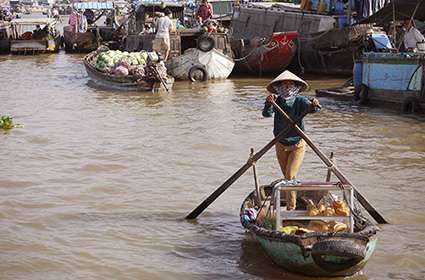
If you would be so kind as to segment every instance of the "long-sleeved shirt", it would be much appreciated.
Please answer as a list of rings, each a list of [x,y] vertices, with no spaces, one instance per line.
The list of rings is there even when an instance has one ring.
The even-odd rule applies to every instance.
[[[311,103],[306,97],[302,96],[297,96],[286,100],[282,97],[278,96],[276,103],[280,107],[287,113],[289,117],[293,120],[297,119],[310,109]],[[271,117],[273,114],[275,112],[274,118],[274,128],[273,132],[276,137],[279,133],[287,128],[289,124],[279,112],[276,112],[272,104],[266,102],[262,114],[265,117]],[[278,141],[284,145],[293,145],[298,143],[302,139],[293,128],[286,135]],[[304,130],[304,121],[302,118],[297,124],[301,130]],[[320,111],[316,107],[315,112]]]
[[[405,33],[404,38],[404,44],[406,49],[413,49],[417,48],[417,43],[425,41],[425,39],[424,35],[421,34],[419,30],[414,27],[412,27]]]

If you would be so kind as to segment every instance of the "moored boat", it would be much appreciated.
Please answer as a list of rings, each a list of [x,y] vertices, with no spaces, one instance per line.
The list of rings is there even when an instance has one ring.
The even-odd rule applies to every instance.
[[[200,81],[219,79],[226,79],[231,73],[235,64],[232,58],[224,54],[215,48],[206,52],[194,48],[190,48],[182,55],[173,57],[166,63],[168,71],[174,78],[183,80]]]
[[[56,20],[49,18],[27,18],[23,19],[15,19],[11,21],[12,39],[10,42],[10,52],[17,54],[26,54],[49,53],[60,51],[59,50],[61,43],[61,37],[59,33],[56,29]]]
[[[360,58],[358,62],[360,65],[360,71],[356,73],[354,78],[361,81],[360,89],[356,97],[361,104],[369,104],[373,106],[387,106],[399,108],[402,113],[419,113],[425,111],[425,88],[424,84],[425,62],[425,48],[422,52],[412,53],[414,52],[398,53],[382,53],[372,52],[364,53]]]
[[[284,71],[291,62],[296,52],[297,47],[294,41],[298,36],[297,32],[274,32],[269,40],[262,38],[256,38],[248,40],[232,38],[232,49],[236,63],[236,69],[241,72],[246,72],[254,74],[269,73],[279,73]]]
[[[83,58],[83,62],[89,78],[98,86],[103,88],[115,90],[134,91],[143,91],[150,92],[163,89],[170,90],[174,82],[174,78],[168,76],[162,78],[156,69],[154,64],[148,66],[152,74],[142,79],[137,79],[132,75],[118,76],[101,71],[95,68],[97,56],[102,52],[108,50],[100,48],[101,49],[90,53]]]
[[[365,31],[372,27],[371,25],[349,26],[346,14],[330,14],[331,10],[327,13],[317,13],[317,11],[309,11],[301,9],[300,5],[296,5],[288,3],[270,2],[261,2],[255,3],[251,2],[235,7],[232,19],[233,38],[240,38],[251,40],[256,37],[261,38],[270,38],[274,32],[297,32],[296,43],[297,54],[289,67],[308,72],[348,75],[352,73],[353,63],[353,54],[363,47],[362,40],[366,35]]]
[[[68,25],[63,28],[65,50],[68,52],[72,52],[87,53],[95,50],[102,45],[108,45],[109,48],[117,49],[121,43],[122,38],[124,35],[123,28],[124,22],[119,23],[117,14],[121,12],[117,4],[110,2],[78,2],[73,3],[73,7],[77,13],[71,16],[77,22],[77,26]],[[83,22],[83,12],[88,14],[90,18]],[[106,18],[105,24],[100,22],[100,20]]]
[[[351,187],[340,183],[294,182],[282,180],[278,180],[269,185],[261,187],[258,196],[256,191],[252,192],[243,202],[241,208],[241,223],[252,235],[271,259],[278,265],[291,272],[312,276],[347,276],[355,274],[363,268],[371,256],[375,248],[377,240],[376,235],[378,228],[363,216],[355,206]],[[321,193],[340,190],[344,193],[351,193],[348,198],[349,214],[340,212],[328,214],[316,212],[312,217],[312,211],[309,207],[302,209],[303,205],[292,211],[287,211],[280,205],[281,201],[280,194],[285,190],[313,190]],[[257,204],[259,196],[262,204]],[[325,211],[330,211],[328,206]],[[263,206],[268,204],[272,207]]]

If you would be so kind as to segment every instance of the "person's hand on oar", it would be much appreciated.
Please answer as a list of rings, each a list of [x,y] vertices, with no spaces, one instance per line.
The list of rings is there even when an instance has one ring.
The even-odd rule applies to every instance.
[[[311,104],[310,109],[311,112],[316,112],[318,107],[320,110],[321,106],[319,100],[315,98],[311,98],[313,99],[310,99]]]
[[[276,101],[278,96],[275,94],[271,94],[267,96],[266,101],[266,102],[271,104],[271,103]]]

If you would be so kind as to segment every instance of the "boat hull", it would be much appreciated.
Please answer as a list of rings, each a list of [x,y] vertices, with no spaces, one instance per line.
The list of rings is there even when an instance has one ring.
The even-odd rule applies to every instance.
[[[242,222],[242,225],[247,229],[269,257],[278,265],[290,272],[300,274],[311,276],[329,277],[342,276],[350,276],[360,271],[367,263],[374,251],[377,243],[376,233],[377,229],[371,224],[366,226],[362,231],[354,233],[313,232],[300,235],[291,235],[257,226],[253,223]],[[253,191],[244,201],[241,208],[241,216],[245,213],[245,209],[250,208],[255,204],[255,194]]]
[[[291,272],[311,276],[321,276],[325,277],[342,276],[350,276],[360,271],[366,264],[375,249],[377,240],[376,238],[370,240],[365,244],[360,244],[366,248],[367,248],[366,255],[363,259],[358,262],[356,259],[348,257],[340,256],[336,253],[327,255],[322,257],[322,261],[316,257],[314,257],[314,253],[301,245],[299,245],[294,242],[285,242],[274,238],[268,237],[262,234],[258,234],[253,230],[250,232],[266,253],[276,264]],[[339,237],[334,239],[337,242],[343,242],[355,244],[352,239],[348,237],[344,238]],[[333,240],[329,239],[326,241],[329,242]]]
[[[14,54],[25,54],[23,55],[29,54],[50,53],[54,53],[59,51],[60,46],[61,42],[60,36],[55,37],[57,38],[46,40],[48,39],[38,40],[10,40],[10,52]]]
[[[193,69],[199,67],[205,71],[205,75],[204,80],[227,79],[233,69],[235,64],[232,58],[215,49],[206,52],[193,48],[187,50],[183,55],[171,58],[166,64],[168,71],[174,78],[182,80],[190,80],[194,78],[191,75]]]
[[[353,67],[353,55],[362,45],[351,37],[362,37],[368,27],[360,31],[364,27],[335,28],[335,18],[330,15],[325,15],[306,13],[297,8],[288,8],[285,3],[255,3],[252,2],[235,8],[232,19],[233,38],[237,38],[252,39],[256,37],[265,38],[270,38],[273,32],[285,32],[296,31],[299,35],[297,43],[298,54],[294,58],[288,67],[295,71],[344,75],[351,75]]]
[[[65,50],[68,52],[75,52],[88,53],[97,49],[98,45],[98,42],[96,36],[93,32],[90,32],[78,33],[70,31],[69,30],[68,26],[64,28],[64,38]]]
[[[3,39],[5,40],[0,40],[0,54],[6,54],[10,52],[10,40],[8,39]]]
[[[425,64],[425,54],[421,53],[379,53],[369,52],[363,54],[359,61],[361,71],[355,74],[361,82],[358,99],[363,104],[369,104],[373,106],[386,106],[401,109],[402,113],[423,113],[425,109],[425,88],[424,84]]]
[[[296,54],[297,47],[293,40],[297,37],[297,32],[283,32],[281,33],[273,33],[271,40],[265,44],[261,44],[251,43],[251,46],[245,46],[244,43],[247,40],[239,40],[232,43],[232,49],[235,54],[235,59],[236,63],[235,68],[240,72],[255,74],[270,73],[275,74],[280,73],[286,69]]]

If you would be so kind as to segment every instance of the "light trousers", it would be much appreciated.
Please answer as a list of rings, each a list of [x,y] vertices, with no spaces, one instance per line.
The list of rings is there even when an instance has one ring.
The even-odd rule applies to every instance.
[[[290,180],[295,179],[297,175],[299,169],[302,163],[305,153],[305,141],[301,139],[297,144],[288,146],[284,145],[279,142],[276,145],[276,153],[278,161],[285,179]],[[292,191],[288,192],[284,192],[288,194],[285,198],[287,202],[287,208],[290,210],[295,209],[296,205],[296,191]]]

